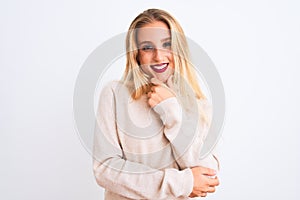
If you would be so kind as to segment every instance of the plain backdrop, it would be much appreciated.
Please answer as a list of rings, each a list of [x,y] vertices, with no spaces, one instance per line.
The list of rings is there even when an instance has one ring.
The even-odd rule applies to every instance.
[[[300,171],[300,122],[299,117],[300,87],[300,62],[299,58],[300,46],[300,2],[295,0],[209,1],[198,0],[184,1],[167,0],[163,1],[115,1],[85,1],[63,0],[41,1],[1,0],[0,5],[0,143],[0,199],[7,200],[69,200],[103,200],[103,189],[96,184],[92,170],[92,159],[81,143],[75,128],[72,105],[74,85],[81,66],[90,53],[103,42],[115,35],[125,31],[134,17],[144,10],[150,8],[161,8],[167,10],[178,19],[187,35],[195,41],[206,51],[217,67],[224,84],[226,96],[226,119],[223,133],[224,141],[220,177],[221,183],[215,194],[209,195],[206,199],[250,200],[255,199],[284,199],[295,200],[300,199],[299,189]]]

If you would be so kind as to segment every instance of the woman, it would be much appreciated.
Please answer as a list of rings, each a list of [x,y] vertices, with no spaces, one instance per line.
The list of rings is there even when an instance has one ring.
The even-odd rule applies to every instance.
[[[189,62],[189,55],[186,40],[182,29],[178,22],[167,12],[157,9],[149,9],[137,16],[130,25],[126,40],[127,59],[125,72],[121,81],[110,83],[102,90],[99,101],[97,116],[97,123],[94,141],[94,172],[97,183],[106,189],[105,194],[105,199],[187,199],[194,197],[204,197],[209,193],[215,192],[215,187],[220,183],[215,173],[220,167],[214,151],[203,160],[198,159],[204,139],[208,131],[211,111],[206,99],[199,87],[193,68]]]

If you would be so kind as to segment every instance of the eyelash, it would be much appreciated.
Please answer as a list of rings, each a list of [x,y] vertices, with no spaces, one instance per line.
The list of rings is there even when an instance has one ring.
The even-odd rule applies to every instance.
[[[154,48],[150,45],[146,45],[142,47],[142,50],[145,51],[153,50]]]
[[[151,45],[146,45],[141,48],[143,51],[150,51],[154,50],[154,47]],[[166,48],[170,48],[171,46],[171,42],[165,42],[164,44],[163,42],[163,47]]]
[[[167,48],[165,47],[171,47],[171,42],[166,42],[163,44],[163,47]]]

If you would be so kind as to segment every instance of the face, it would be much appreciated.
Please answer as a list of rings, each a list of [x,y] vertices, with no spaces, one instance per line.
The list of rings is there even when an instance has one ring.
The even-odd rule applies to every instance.
[[[167,25],[163,22],[159,21],[155,21],[142,27],[138,29],[137,34],[138,57],[138,61],[143,71],[151,77],[154,77],[158,79],[163,82],[166,82],[170,75],[174,73],[174,69],[173,56],[171,50],[171,36],[170,31]]]

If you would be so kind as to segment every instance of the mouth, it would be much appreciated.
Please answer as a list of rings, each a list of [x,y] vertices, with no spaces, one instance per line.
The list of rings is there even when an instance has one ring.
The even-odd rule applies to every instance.
[[[162,64],[150,65],[151,69],[157,73],[162,73],[166,71],[168,67],[169,63],[160,63]]]

